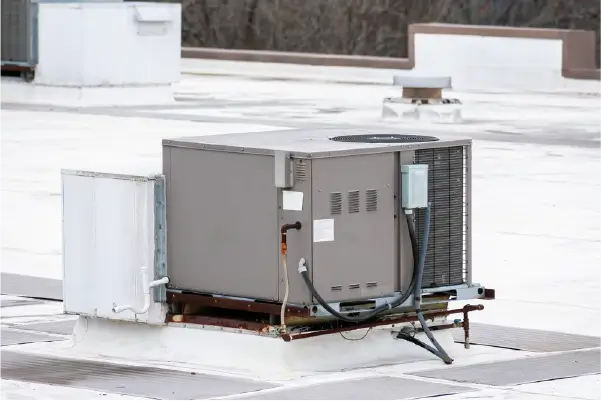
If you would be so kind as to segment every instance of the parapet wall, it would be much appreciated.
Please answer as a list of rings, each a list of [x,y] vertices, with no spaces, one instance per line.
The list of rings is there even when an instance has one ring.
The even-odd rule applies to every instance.
[[[595,33],[591,31],[483,26],[429,23],[409,25],[409,57],[405,59],[264,51],[231,50],[204,48],[182,48],[182,58],[282,63],[323,66],[353,67],[404,70],[410,75],[438,75],[451,76],[454,88],[460,90],[489,90],[500,89],[551,92],[556,91],[599,91],[600,70],[595,68]]]

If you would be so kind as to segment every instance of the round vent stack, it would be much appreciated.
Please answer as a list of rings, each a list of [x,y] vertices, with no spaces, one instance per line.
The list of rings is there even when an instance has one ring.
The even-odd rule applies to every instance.
[[[454,123],[461,122],[461,102],[457,99],[443,98],[443,89],[451,88],[451,77],[427,77],[393,76],[393,86],[398,87],[402,87],[402,95],[399,97],[389,97],[384,99],[383,103],[382,116],[385,118],[391,118],[407,120],[411,120]]]

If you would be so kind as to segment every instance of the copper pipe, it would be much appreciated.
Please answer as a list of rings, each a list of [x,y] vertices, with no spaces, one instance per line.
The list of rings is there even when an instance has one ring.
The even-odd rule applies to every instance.
[[[282,234],[286,234],[287,232],[288,231],[292,229],[300,230],[301,228],[301,223],[297,221],[297,222],[290,224],[284,224],[281,228],[281,232]]]
[[[290,224],[284,224],[281,228],[281,254],[286,256],[287,252],[287,232],[292,229],[300,230],[301,228],[301,224],[298,220],[297,222]]]
[[[214,297],[210,295],[197,294],[193,293],[182,293],[167,291],[167,304],[189,304],[197,306],[211,307],[223,309],[228,309],[258,313],[280,315],[280,305],[275,303],[268,302],[234,299],[223,297]],[[301,306],[287,305],[286,315],[297,317],[310,318],[310,312],[309,308]]]
[[[469,329],[470,331],[469,320],[469,313],[468,315],[470,305],[469,304],[464,306],[463,311],[463,320],[464,338],[464,348],[469,350],[470,346],[470,341],[469,343],[470,336]]]
[[[332,334],[360,329],[392,324],[412,322],[417,320],[417,316],[413,315],[398,318],[388,319],[366,323],[356,324],[327,330],[294,334],[283,334],[282,339],[287,342],[294,340],[315,337],[328,334]],[[463,308],[430,313],[424,312],[423,313],[425,319],[448,316],[448,315],[462,313],[466,316],[467,312],[479,310],[483,310],[484,306],[480,304],[478,305],[471,305],[467,304]]]

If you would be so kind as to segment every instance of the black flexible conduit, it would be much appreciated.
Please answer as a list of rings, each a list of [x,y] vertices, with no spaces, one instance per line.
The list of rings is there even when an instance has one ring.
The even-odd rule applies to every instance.
[[[358,317],[354,317],[341,314],[330,306],[320,295],[315,288],[308,275],[307,269],[302,271],[299,271],[306,285],[317,301],[324,309],[337,318],[344,321],[352,323],[361,323],[373,318],[384,311],[391,309],[400,305],[408,299],[412,292],[410,288],[401,296],[389,304],[381,305],[370,312],[369,314]]]
[[[333,309],[320,295],[315,288],[308,275],[307,268],[299,266],[299,272],[308,288],[321,306],[332,315],[343,321],[354,323],[364,322],[374,317],[384,311],[397,307],[407,300],[412,292],[414,293],[414,303],[416,310],[416,314],[422,328],[428,338],[433,343],[434,347],[424,343],[416,338],[400,333],[397,338],[406,340],[415,344],[427,350],[441,359],[447,364],[451,364],[453,361],[434,337],[426,322],[421,309],[421,296],[423,273],[427,251],[431,216],[429,202],[425,214],[425,227],[423,235],[423,241],[420,253],[418,250],[416,234],[413,219],[413,213],[406,213],[407,219],[414,258],[414,273],[409,287],[405,293],[389,304],[385,304],[378,307],[368,314],[360,317],[354,317],[346,316]]]
[[[415,228],[414,217],[414,213],[409,213],[411,214],[406,214],[407,221],[410,238],[412,249],[414,265],[414,269],[417,269],[419,266],[419,252],[417,238]]]
[[[435,338],[429,328],[421,310],[421,295],[423,274],[427,252],[431,215],[429,202],[426,209],[422,248],[419,257],[416,279],[416,285],[414,291],[414,303],[416,310],[416,314],[422,328],[428,338],[434,346],[434,348],[424,343],[417,339],[412,338],[412,342],[426,349],[441,359],[447,364],[451,364],[453,361]],[[405,336],[398,337],[408,340]]]
[[[373,318],[384,311],[400,306],[407,300],[414,291],[419,269],[419,253],[418,249],[414,223],[412,214],[406,214],[414,258],[414,273],[411,281],[405,292],[399,297],[388,304],[381,305],[370,312],[369,314],[358,317],[354,317],[342,314],[331,307],[320,295],[315,288],[308,275],[307,270],[299,271],[307,287],[320,305],[328,312],[337,318],[344,321],[352,323],[361,323]]]

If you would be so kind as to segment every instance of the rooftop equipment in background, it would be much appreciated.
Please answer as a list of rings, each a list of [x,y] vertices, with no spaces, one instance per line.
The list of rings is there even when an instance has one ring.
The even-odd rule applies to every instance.
[[[14,72],[19,73],[25,80],[29,81],[33,80],[34,73],[37,62],[37,2],[30,0],[3,0],[1,12],[2,16],[1,57],[2,72]]]
[[[181,65],[181,4],[171,2],[135,2],[116,0],[7,0],[2,2],[2,75],[21,75],[28,84],[12,79],[4,80],[2,97],[4,102],[60,105],[70,107],[172,104],[174,100],[172,85],[179,80]],[[126,61],[120,55],[129,55],[134,62]]]
[[[383,118],[391,119],[414,120],[421,121],[455,123],[461,122],[461,102],[457,99],[443,98],[442,93],[443,89],[451,88],[451,77],[425,77],[403,76],[393,76],[393,86],[400,86],[403,88],[401,97],[391,97],[385,98],[383,102],[382,113]]]

